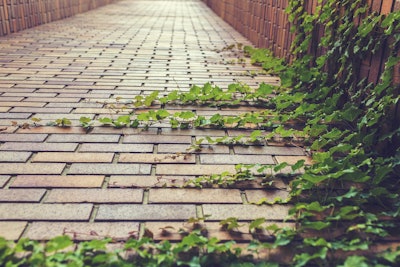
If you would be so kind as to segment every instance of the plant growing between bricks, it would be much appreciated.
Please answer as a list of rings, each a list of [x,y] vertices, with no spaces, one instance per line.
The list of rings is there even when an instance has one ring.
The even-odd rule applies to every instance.
[[[237,116],[224,116],[216,114],[208,118],[189,111],[172,113],[164,109],[151,110],[138,114],[133,113],[98,119],[101,124],[117,127],[139,127],[148,128],[156,122],[168,121],[172,128],[250,128],[254,130],[250,136],[207,138],[198,141],[188,149],[199,150],[205,143],[243,145],[278,138],[290,145],[301,145],[308,149],[312,155],[313,165],[307,166],[301,161],[292,166],[291,189],[290,198],[282,201],[294,204],[288,217],[297,223],[296,229],[267,225],[264,217],[251,222],[248,230],[255,238],[248,248],[253,252],[288,247],[293,251],[292,266],[394,266],[400,263],[400,248],[383,250],[376,253],[364,253],[374,248],[374,243],[391,236],[398,240],[400,202],[398,182],[400,177],[400,127],[393,110],[399,103],[399,87],[393,83],[393,68],[399,61],[397,55],[400,45],[400,11],[385,15],[369,14],[367,0],[342,1],[326,0],[313,15],[304,11],[304,1],[291,1],[289,3],[288,10],[296,36],[293,46],[293,61],[289,63],[282,59],[275,59],[269,50],[245,47],[244,51],[251,59],[252,63],[261,65],[265,71],[280,77],[281,86],[261,84],[255,91],[243,84],[231,84],[227,91],[206,83],[203,87],[195,86],[187,93],[175,91],[165,95],[155,92],[150,95],[137,97],[127,106],[140,107],[151,107],[155,102],[164,105],[168,103],[223,106],[230,105],[254,105],[269,108],[264,111],[247,113]],[[278,266],[278,264],[257,262],[255,258],[241,257],[243,251],[234,247],[232,242],[222,243],[207,237],[205,232],[195,230],[173,246],[169,241],[157,243],[147,238],[128,241],[122,251],[106,252],[105,245],[113,240],[93,241],[79,244],[74,252],[60,253],[62,249],[74,245],[66,236],[49,241],[44,247],[30,240],[21,240],[15,245],[0,240],[0,263],[12,262],[24,265],[34,264],[51,266],[60,263],[69,263],[73,266],[89,265],[108,266],[125,266],[129,264],[171,266],[175,265],[204,266],[215,262],[220,257],[222,263],[229,263],[246,266]],[[199,187],[212,184],[228,186],[239,181],[256,179],[268,168],[276,172],[288,165],[284,163],[277,166],[239,165],[236,174],[226,173],[199,178],[190,182]],[[389,46],[389,53],[381,79],[377,84],[370,84],[364,79],[358,79],[357,63],[385,46]],[[317,25],[325,25],[325,34],[321,37],[320,45],[325,52],[320,57],[307,52]],[[236,231],[242,224],[235,218],[228,218],[220,223],[229,231]],[[273,238],[267,242],[255,239],[259,230],[269,232]],[[83,127],[91,127],[96,123],[89,118],[83,117],[79,120]],[[67,126],[71,123],[66,118],[53,122],[59,126]],[[20,252],[28,253],[28,257],[19,257]],[[135,252],[126,258],[121,253]],[[362,22],[358,25],[355,18],[362,18]],[[304,173],[297,175],[298,169],[304,169]],[[265,134],[260,130],[267,130],[272,133]]]

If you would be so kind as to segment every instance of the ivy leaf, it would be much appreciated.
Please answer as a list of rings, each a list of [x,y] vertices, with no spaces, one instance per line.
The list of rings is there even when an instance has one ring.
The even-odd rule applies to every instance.
[[[59,236],[52,239],[47,242],[45,248],[46,252],[50,253],[64,249],[73,245],[73,243],[70,237],[65,235],[63,236]]]

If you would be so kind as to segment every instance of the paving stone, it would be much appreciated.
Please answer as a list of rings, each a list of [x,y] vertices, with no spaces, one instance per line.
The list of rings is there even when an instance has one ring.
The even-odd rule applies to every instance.
[[[224,172],[236,173],[235,166],[233,165],[184,165],[172,164],[168,165],[164,164],[158,164],[156,170],[156,174],[159,175],[200,175],[198,176],[205,175],[220,174]]]
[[[159,135],[129,135],[124,137],[123,143],[143,143],[158,144],[162,143],[167,144],[190,144],[191,142],[191,137],[189,136],[179,136]]]
[[[194,151],[192,150],[190,145],[176,144],[159,144],[158,147],[158,153],[185,153],[185,152],[189,153],[208,154],[212,153],[221,154],[229,154],[229,148],[228,146],[218,145],[203,145],[200,151]]]
[[[27,225],[27,222],[13,221],[4,221],[0,222],[0,236],[6,239],[7,240],[18,240],[21,236]]]
[[[298,161],[303,160],[304,160],[306,165],[310,165],[312,164],[312,160],[311,157],[303,156],[275,156],[276,160],[277,160],[278,164],[285,162],[286,162],[290,165],[293,165],[297,163]]]
[[[0,163],[0,174],[9,174],[7,175],[16,174],[61,174],[66,164],[56,163],[49,164],[49,163],[44,164],[40,163],[25,163],[27,164],[21,163]]]
[[[9,107],[0,107],[0,112],[7,112],[12,108]]]
[[[13,182],[10,187],[13,188],[29,188],[27,187],[36,188],[100,188],[104,182],[105,176],[103,175],[84,176],[84,175],[65,176],[47,175],[18,175]]]
[[[0,162],[26,162],[29,157],[30,157],[32,153],[28,152],[2,151],[0,154]]]
[[[3,189],[5,190],[0,190],[0,202],[39,202],[46,192],[46,190],[40,189]]]
[[[196,205],[158,205],[154,204],[150,205],[144,205],[132,204],[130,205],[117,204],[113,205],[100,205],[95,221],[110,221],[133,220],[152,220],[156,221],[167,220],[186,220],[193,217],[196,217]]]
[[[246,190],[245,192],[247,200],[251,203],[255,204],[266,201],[267,202],[272,202],[277,199],[286,200],[289,196],[289,192],[285,190],[267,189],[263,190]]]
[[[4,133],[0,134],[0,142],[42,142],[46,139],[48,135],[46,134],[7,134]]]
[[[86,203],[84,202],[91,203],[141,203],[143,199],[143,189],[53,189],[45,199],[45,203]]]
[[[204,155],[200,155],[200,163],[205,164],[253,164],[257,163],[260,164],[266,164],[270,165],[275,164],[275,162],[272,157],[273,156],[267,155],[223,155],[223,156],[216,154],[202,154]]]
[[[15,107],[11,109],[10,112],[23,113],[48,113],[63,114],[67,114],[71,112],[72,110],[72,108],[50,108],[42,107],[44,108],[36,107]]]
[[[6,204],[0,203],[0,220],[65,220],[84,221],[89,220],[92,209],[92,204],[43,204],[21,203],[14,203]]]
[[[28,119],[32,114],[33,113],[0,113],[0,119]]]
[[[131,152],[129,153],[138,152],[144,153],[149,152],[153,152],[153,145],[151,144],[108,144],[94,143],[88,144],[86,143],[81,146],[79,151],[82,152]]]
[[[96,127],[92,129],[91,133],[94,134],[116,134],[133,135],[138,134],[155,135],[159,132],[157,128],[150,128],[146,130],[142,128],[119,128],[102,126],[100,127]]]
[[[184,136],[219,136],[217,137],[225,136],[225,132],[224,130],[206,129],[179,129],[163,128],[161,132],[161,135],[165,135]]]
[[[235,146],[234,149],[235,153],[238,154],[253,155],[251,154],[270,155],[277,155],[282,156],[280,155],[295,156],[304,156],[305,154],[302,148],[292,147],[270,146],[246,146],[248,147],[240,146]]]
[[[130,239],[128,238],[137,236],[139,229],[139,223],[131,222],[117,222],[109,223],[97,222],[93,223],[83,222],[60,222],[56,223],[48,222],[33,222],[30,226],[28,230],[24,235],[24,237],[34,240],[48,240],[56,236],[67,235],[72,239],[77,241],[81,241],[98,239],[111,238],[116,241],[120,241]]]
[[[191,224],[184,222],[146,222],[145,224],[145,228],[153,233],[153,240],[159,241],[160,240],[165,240],[176,241],[181,240],[185,237],[185,233],[181,233],[183,232],[180,230],[185,230],[186,232],[190,232],[195,229],[193,229],[193,224]]]
[[[180,187],[184,185],[188,181],[193,178],[186,176],[152,176],[146,175],[148,176],[133,175],[135,176],[110,176],[109,187],[126,188],[145,188],[168,187]]]
[[[87,153],[65,152],[39,152],[33,157],[32,162],[59,162],[64,163],[62,162],[69,163],[90,163],[88,162],[98,163],[103,162],[107,163],[111,163],[114,157],[114,153]],[[11,153],[16,153],[15,151]],[[1,153],[0,156],[1,159]]]
[[[54,134],[58,133],[65,134],[71,134],[86,133],[86,131],[84,128],[80,127],[52,127],[43,126],[39,127],[33,127],[25,129],[21,128],[18,129],[18,133],[43,133]]]
[[[43,103],[37,102],[29,102],[25,101],[23,102],[19,102],[13,101],[15,102],[0,102],[0,106],[11,107],[9,108],[14,107],[20,106],[23,107],[42,107],[46,105],[46,102],[41,102]]]
[[[87,174],[91,175],[96,174],[112,175],[112,174],[116,175],[121,174],[125,175],[142,174],[150,174],[151,170],[151,164],[93,164],[77,163],[73,163],[70,168],[68,174]]]
[[[186,163],[190,163],[194,164],[196,161],[195,156],[191,154],[146,154],[141,153],[137,154],[121,154],[119,158],[119,162],[123,162],[125,163],[129,162],[136,163],[164,163],[162,164],[169,163],[179,163],[183,164]]]
[[[240,190],[234,189],[150,189],[149,198],[149,203],[242,203],[242,200]]]
[[[11,176],[1,175],[0,176],[0,186],[1,188],[4,187],[4,186],[9,180]]]
[[[17,142],[6,142],[0,146],[0,151],[61,151],[73,151],[77,148],[78,144],[72,143],[39,143]]]
[[[230,217],[234,217],[240,220],[252,220],[263,217],[269,220],[278,220],[282,221],[287,217],[290,206],[286,205],[262,206],[246,204],[242,205],[227,204],[225,205],[210,204],[206,204],[202,206],[204,215],[210,215],[209,220],[223,220]]]

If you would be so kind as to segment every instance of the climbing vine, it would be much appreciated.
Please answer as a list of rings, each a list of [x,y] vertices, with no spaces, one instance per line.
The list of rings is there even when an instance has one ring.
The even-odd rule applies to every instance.
[[[289,143],[299,142],[312,153],[313,166],[305,166],[303,161],[292,166],[293,172],[304,168],[304,174],[291,176],[291,196],[286,200],[276,200],[294,204],[289,215],[299,226],[295,229],[282,228],[265,224],[265,219],[260,218],[250,224],[249,233],[255,233],[259,230],[267,230],[274,235],[270,242],[264,242],[256,239],[249,247],[256,250],[289,247],[294,251],[292,266],[392,266],[400,264],[400,248],[389,249],[375,253],[366,253],[378,241],[399,237],[400,193],[400,120],[396,111],[399,105],[399,85],[393,83],[394,68],[399,62],[398,54],[400,46],[400,11],[382,15],[372,12],[366,0],[321,0],[312,15],[305,8],[306,0],[290,0],[287,9],[295,37],[292,47],[292,57],[288,60],[275,58],[271,52],[265,49],[243,48],[252,63],[262,66],[266,72],[280,77],[282,83],[278,86],[262,84],[255,90],[244,84],[231,84],[227,90],[207,84],[202,87],[194,85],[188,93],[175,91],[162,96],[159,91],[146,96],[139,96],[125,103],[118,99],[116,104],[107,104],[117,115],[112,117],[103,117],[95,121],[87,117],[81,117],[80,124],[88,129],[97,123],[119,127],[141,127],[145,129],[158,122],[168,121],[172,128],[249,128],[254,130],[250,137],[240,136],[236,137],[206,138],[199,140],[189,149],[200,150],[204,142],[211,144],[245,144],[261,142],[278,136]],[[190,255],[193,265],[188,261],[181,263],[193,266],[210,259],[204,256],[209,252],[218,252],[236,263],[243,263],[238,250],[232,250],[231,244],[217,245],[217,240],[205,238],[202,233],[196,232],[191,234],[173,249],[168,242],[155,244],[148,240],[132,241],[127,245],[137,248],[136,258],[142,262],[170,266],[185,252],[196,252]],[[217,113],[208,119],[191,111],[170,112],[164,109],[148,110],[139,113],[129,112],[131,108],[149,107],[156,103],[161,105],[170,104],[212,105],[217,107],[233,105],[248,105],[264,107],[265,111],[243,113],[239,116],[223,116]],[[236,182],[256,179],[251,170],[255,168],[262,174],[268,167],[276,172],[288,165],[264,166],[255,164],[247,166],[238,165],[236,174],[227,173],[198,178],[189,183],[198,187],[210,185],[229,186]],[[382,74],[378,81],[368,81],[360,70],[363,60],[380,55],[386,59]],[[37,252],[43,257],[36,244],[17,244],[15,252],[0,240],[0,260],[15,257],[16,253],[32,248],[32,255]],[[233,231],[240,226],[236,218],[228,218],[220,224]],[[123,259],[117,254],[98,253],[99,258],[106,260]],[[50,124],[67,127],[72,122],[63,117]],[[155,253],[150,253],[142,247],[151,247]],[[35,118],[32,123],[39,124],[41,119]],[[259,130],[269,130],[271,134],[264,134]],[[57,240],[56,244],[71,241]],[[259,266],[277,266],[273,263]]]

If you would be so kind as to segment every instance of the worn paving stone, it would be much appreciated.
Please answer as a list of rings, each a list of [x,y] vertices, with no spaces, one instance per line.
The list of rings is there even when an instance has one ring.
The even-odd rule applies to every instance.
[[[212,153],[223,154],[229,154],[229,148],[228,146],[220,145],[203,145],[200,151],[194,151],[191,147],[190,145],[178,144],[159,144],[158,147],[158,153],[189,153],[208,154]]]
[[[240,190],[234,189],[150,189],[149,194],[149,203],[242,203],[242,200]]]
[[[85,143],[80,147],[79,151],[84,152],[124,152],[131,153],[135,152],[140,153],[153,152],[153,145],[151,144],[109,144],[93,143],[89,144]]]
[[[75,151],[78,145],[79,144],[73,143],[37,143],[17,142],[8,142],[1,145],[0,146],[0,151],[61,151]]]
[[[108,221],[131,220],[152,220],[156,221],[167,220],[186,220],[193,217],[196,217],[196,209],[195,205],[158,205],[154,204],[150,205],[136,205],[138,204],[126,205],[117,204],[113,205],[100,205],[95,221]]]
[[[45,175],[18,175],[13,181],[10,187],[13,188],[68,188],[100,188],[104,182],[105,176],[103,175],[95,175],[91,176],[79,175],[67,176]]]
[[[46,192],[46,190],[40,189],[3,189],[5,190],[0,190],[0,202],[39,202],[42,198]]]
[[[110,177],[109,183],[109,187],[126,188],[146,188],[169,187],[180,187],[184,185],[188,181],[193,178],[188,176],[149,176],[151,175],[143,176],[139,175],[129,176],[122,176],[114,175]]]
[[[72,143],[76,142],[81,143],[116,143],[119,141],[120,137],[119,135],[102,135],[96,134],[82,135],[60,134],[52,134],[47,140],[47,142],[64,143]]]
[[[64,169],[66,164],[58,163],[47,164],[37,163],[0,163],[0,174],[10,174],[8,175],[15,174],[61,174]]]
[[[27,222],[15,221],[5,221],[1,222],[0,220],[0,236],[6,239],[7,240],[18,240],[21,236],[27,225]]]
[[[123,153],[125,154],[121,154],[119,158],[119,162],[128,163],[128,162],[137,163],[179,163],[181,164],[190,163],[194,164],[196,161],[195,156],[191,154],[145,154],[141,153],[133,154],[127,154]]]
[[[2,151],[0,154],[0,162],[26,162],[27,160],[32,154],[31,152],[24,152],[6,151]]]
[[[303,160],[305,161],[305,165],[310,165],[312,164],[312,160],[310,157],[304,156],[275,156],[276,160],[277,160],[278,164],[285,162],[289,164],[289,165],[293,165],[297,163],[298,161]]]
[[[189,136],[184,136],[162,135],[128,135],[130,136],[125,136],[123,143],[139,143],[144,144],[142,143],[159,144],[161,143],[166,144],[190,144],[191,142],[191,137]]]
[[[111,163],[114,157],[114,153],[87,153],[65,152],[39,152],[33,157],[32,162],[54,162],[77,163],[91,163],[89,162],[98,163],[102,162],[107,163]],[[0,157],[1,159],[1,154]]]
[[[277,199],[286,200],[289,196],[289,192],[285,190],[268,189],[270,190],[264,189],[266,190],[246,190],[245,192],[248,202],[255,204],[262,202],[272,202]]]
[[[273,155],[278,156],[276,155],[283,156],[281,155],[288,156],[304,156],[305,154],[303,150],[303,149],[295,147],[270,146],[250,146],[246,147],[240,146],[235,146],[234,149],[235,153],[238,154],[250,155],[254,154],[263,155]]]
[[[71,134],[86,133],[86,129],[85,129],[81,127],[53,127],[45,126],[42,126],[38,127],[34,127],[23,129],[25,128],[19,128],[17,132],[20,133],[37,133],[56,134],[58,133],[63,134]]]
[[[200,163],[205,164],[253,164],[257,163],[260,164],[266,164],[270,165],[275,163],[274,159],[269,155],[223,155],[223,156],[216,154],[202,154],[204,155],[200,155]]]
[[[290,206],[284,205],[262,206],[246,204],[244,205],[238,205],[228,204],[224,205],[212,204],[207,204],[203,205],[203,215],[210,215],[209,220],[223,220],[230,217],[234,217],[240,220],[253,220],[262,217],[268,220],[278,220],[282,221],[287,217]]]
[[[0,220],[63,220],[84,221],[89,220],[92,209],[92,204],[44,204],[22,203],[12,203],[6,204],[0,203]]]
[[[141,203],[143,199],[143,189],[52,189],[49,193],[44,202],[47,203],[108,203]]]
[[[172,164],[168,165],[164,164],[159,164],[156,168],[156,174],[159,175],[205,175],[220,174],[224,172],[236,173],[235,166],[233,165],[186,165]]]
[[[115,222],[111,223],[97,222],[93,223],[85,222],[60,222],[56,223],[48,222],[33,222],[30,226],[28,230],[24,235],[24,237],[34,240],[48,240],[56,236],[65,235],[69,236],[72,240],[81,241],[98,239],[111,238],[117,241],[122,241],[137,236],[139,229],[139,223],[131,222]]]
[[[46,134],[6,134],[2,133],[4,134],[0,134],[0,142],[42,142],[46,139],[48,135]]]
[[[150,174],[151,170],[151,164],[97,164],[73,163],[67,174],[79,174],[79,175],[83,174],[87,175],[100,174],[109,175],[116,174],[114,175],[122,174],[126,175],[141,174]]]

